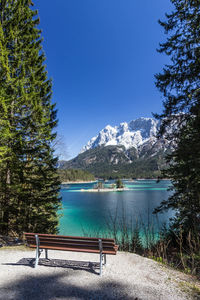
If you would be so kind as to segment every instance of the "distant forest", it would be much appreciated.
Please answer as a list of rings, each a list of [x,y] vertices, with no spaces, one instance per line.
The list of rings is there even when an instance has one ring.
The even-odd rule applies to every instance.
[[[133,178],[131,179],[142,178],[157,178],[161,176],[161,172],[158,165],[158,160],[156,159],[147,160],[141,159],[141,161],[139,160],[129,165],[125,164],[121,165],[111,165],[104,163],[100,163],[89,166],[87,170],[92,173],[96,177],[106,179]]]
[[[79,169],[66,169],[64,170],[58,170],[61,182],[74,181],[91,181],[95,180],[95,176],[87,171]]]
[[[72,181],[81,179],[82,180],[94,180],[92,178],[96,177],[97,178],[108,179],[131,178],[135,179],[136,178],[156,178],[161,177],[161,168],[167,167],[164,164],[164,158],[157,155],[156,157],[144,159],[139,159],[134,162],[130,164],[120,164],[114,165],[107,162],[103,162],[101,161],[94,163],[90,165],[84,165],[84,160],[78,157],[76,159],[76,164],[74,167],[69,165],[69,162],[64,162],[60,163],[59,172],[61,181],[65,180],[64,179]]]
[[[153,179],[157,178],[161,176],[161,172],[159,170],[155,170],[153,171],[148,169],[148,166],[146,169],[145,167],[140,169],[138,165],[135,169],[127,168],[129,167],[122,169],[118,169],[117,171],[113,171],[113,169],[108,167],[106,171],[104,167],[102,170],[101,170],[93,168],[90,173],[89,171],[80,169],[63,169],[58,171],[60,178],[61,182],[74,181],[91,181],[96,179],[94,178],[101,178],[106,180],[109,179],[117,179],[130,178],[134,179],[139,178]]]

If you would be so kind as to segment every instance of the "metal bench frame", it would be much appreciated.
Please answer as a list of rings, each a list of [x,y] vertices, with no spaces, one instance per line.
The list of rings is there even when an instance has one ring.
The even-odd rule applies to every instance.
[[[43,251],[44,250],[45,250],[45,259],[48,259],[48,249],[42,249],[40,247],[40,242],[39,235],[37,234],[35,234],[36,248],[36,253],[34,267],[36,268],[38,265],[40,256]],[[100,270],[99,275],[102,276],[102,270],[103,266],[106,266],[106,253],[103,253],[103,247],[102,240],[100,237],[98,240],[99,247],[100,261]],[[115,245],[116,249],[116,253],[119,246]],[[90,253],[92,252],[87,251]],[[53,248],[52,250],[54,250]]]

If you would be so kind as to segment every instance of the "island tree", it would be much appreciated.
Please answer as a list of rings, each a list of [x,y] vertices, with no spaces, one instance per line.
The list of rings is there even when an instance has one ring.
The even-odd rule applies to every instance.
[[[115,183],[116,184],[116,188],[119,188],[117,189],[122,188],[124,187],[123,183],[121,179],[117,179]]]
[[[56,166],[57,162],[52,145],[56,135],[55,129],[57,122],[55,106],[51,101],[52,91],[52,86],[51,82],[48,78],[45,63],[45,58],[42,48],[41,30],[38,29],[39,19],[36,12],[32,8],[33,3],[29,0],[5,0],[0,2],[0,109],[0,206],[1,210],[0,221],[0,229],[1,233],[6,234],[13,233],[20,234],[24,231],[47,232],[56,232],[58,223],[57,211],[60,206],[59,190],[60,184]]]
[[[173,12],[166,15],[166,21],[160,21],[161,26],[163,27],[167,36],[166,42],[160,44],[159,52],[164,53],[170,58],[170,63],[164,67],[162,72],[156,75],[156,85],[163,95],[164,99],[164,109],[162,115],[155,116],[162,121],[160,134],[165,133],[166,137],[173,143],[174,151],[168,157],[169,168],[164,173],[164,177],[168,176],[172,180],[174,193],[167,201],[163,201],[157,211],[170,208],[175,209],[176,213],[173,223],[173,229],[179,231],[181,230],[187,237],[190,231],[199,240],[200,224],[200,58],[200,2],[197,0],[190,1],[184,0],[170,0],[174,6]]]

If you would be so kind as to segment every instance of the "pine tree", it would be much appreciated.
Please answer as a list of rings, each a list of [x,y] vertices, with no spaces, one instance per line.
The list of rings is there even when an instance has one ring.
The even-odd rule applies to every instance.
[[[6,164],[9,162],[9,183],[7,179],[1,180],[1,185],[11,191],[8,197],[2,188],[1,192],[1,205],[5,204],[4,211],[8,211],[7,221],[7,230],[2,226],[6,224],[2,215],[1,222],[2,231],[7,233],[12,232],[20,234],[24,231],[51,232],[53,233],[57,231],[58,220],[57,211],[60,207],[59,189],[60,185],[56,167],[57,163],[57,159],[54,155],[52,144],[56,136],[55,129],[57,123],[55,105],[51,103],[52,89],[51,81],[47,77],[47,72],[44,64],[45,58],[42,48],[41,32],[37,27],[39,20],[37,16],[37,12],[31,9],[32,2],[28,0],[6,0],[1,3],[0,9],[1,17],[1,35],[0,40],[3,51],[1,51],[1,72],[6,75],[0,79],[5,82],[1,89],[1,95],[0,104],[2,108],[0,118],[3,126],[0,127],[0,138],[5,135],[4,139],[9,147],[5,148],[1,144],[0,151],[2,148],[2,157],[0,161],[1,169],[1,175],[5,177]],[[6,159],[10,152],[10,159]]]
[[[190,231],[197,233],[200,231],[200,58],[200,2],[197,0],[190,1],[184,0],[170,0],[174,6],[174,11],[167,16],[167,22],[160,22],[168,36],[167,41],[160,45],[159,51],[168,55],[171,60],[171,64],[165,66],[162,73],[156,74],[156,85],[163,94],[164,98],[164,109],[162,115],[156,115],[157,118],[162,120],[161,134],[165,133],[169,140],[173,140],[176,145],[175,149],[172,154],[168,156],[169,168],[164,173],[164,177],[168,176],[172,180],[174,193],[167,201],[163,201],[157,211],[170,208],[175,209],[176,213],[173,224],[176,230],[181,226],[186,234]],[[172,130],[168,131],[170,125]]]
[[[13,7],[11,2],[6,5],[6,1],[2,1],[0,5],[1,20],[0,25],[0,95],[0,174],[1,178],[0,183],[0,205],[1,213],[0,224],[2,233],[8,234],[8,229],[10,224],[12,211],[13,211],[13,197],[11,196],[15,194],[15,185],[11,183],[11,176],[13,165],[15,165],[15,170],[17,169],[16,156],[13,147],[16,140],[16,136],[17,134],[15,126],[14,117],[14,112],[16,108],[16,102],[14,101],[15,97],[14,92],[15,88],[13,82],[10,60],[10,50],[12,46],[11,39],[12,41],[12,31],[8,30],[11,27],[9,17],[13,11]]]

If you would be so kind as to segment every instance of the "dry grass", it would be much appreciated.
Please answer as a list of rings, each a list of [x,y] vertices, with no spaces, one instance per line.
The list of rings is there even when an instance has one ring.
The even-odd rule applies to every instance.
[[[181,290],[185,293],[189,294],[194,299],[200,299],[200,284],[187,282],[188,281],[181,281],[183,282],[179,282],[179,286]]]
[[[12,250],[16,251],[14,250],[19,251],[32,251],[34,250],[30,248],[25,245],[17,245],[15,246],[4,246],[0,248],[0,252],[2,250],[10,250],[14,251]]]

